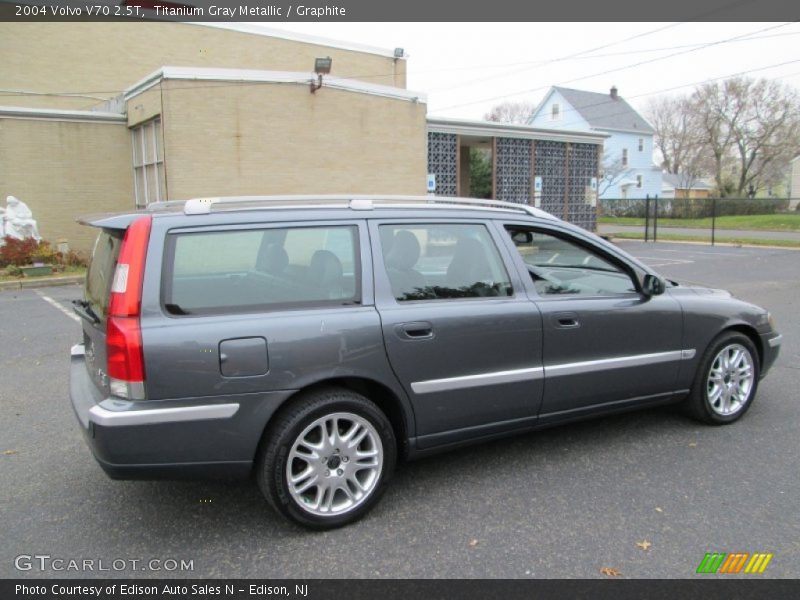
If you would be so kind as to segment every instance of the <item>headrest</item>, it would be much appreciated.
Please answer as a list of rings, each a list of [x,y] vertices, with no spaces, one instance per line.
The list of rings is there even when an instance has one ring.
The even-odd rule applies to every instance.
[[[416,264],[420,257],[421,251],[419,242],[414,234],[407,230],[400,230],[395,234],[391,248],[386,257],[386,262],[388,267],[400,270],[411,270]]]

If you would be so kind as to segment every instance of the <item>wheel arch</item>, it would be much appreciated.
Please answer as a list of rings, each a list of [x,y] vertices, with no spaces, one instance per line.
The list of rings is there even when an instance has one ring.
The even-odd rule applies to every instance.
[[[729,332],[729,331],[741,333],[747,337],[753,344],[756,349],[757,353],[759,372],[764,360],[764,350],[763,343],[756,329],[752,325],[745,323],[736,323],[730,325],[724,329],[721,333]]]
[[[258,456],[271,424],[275,421],[276,417],[299,397],[307,393],[324,388],[337,387],[350,390],[362,395],[377,405],[389,420],[396,438],[398,460],[403,459],[408,456],[408,441],[413,432],[413,415],[396,392],[388,386],[370,378],[359,376],[343,376],[322,379],[301,387],[284,400],[270,416],[264,426],[261,439],[256,449],[255,456]]]

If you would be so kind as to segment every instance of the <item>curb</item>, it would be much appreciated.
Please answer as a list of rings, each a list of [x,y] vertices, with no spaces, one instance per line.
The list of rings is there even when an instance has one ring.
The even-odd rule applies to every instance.
[[[56,286],[63,286],[83,283],[85,279],[85,275],[76,275],[72,276],[67,276],[27,280],[23,279],[0,282],[0,291],[37,288]]]
[[[712,246],[710,242],[697,240],[658,240],[658,243],[679,244],[705,246],[709,248],[720,247],[778,250],[795,251],[800,251],[800,247],[794,246],[781,246],[771,245],[749,244],[736,242],[718,241]],[[651,240],[646,242],[642,239],[626,238],[615,238],[612,233],[602,237],[611,243],[624,242],[655,243]]]

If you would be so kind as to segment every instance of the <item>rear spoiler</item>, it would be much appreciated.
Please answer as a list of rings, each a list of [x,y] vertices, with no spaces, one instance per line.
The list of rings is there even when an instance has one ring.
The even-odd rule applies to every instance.
[[[117,230],[126,230],[135,219],[144,214],[151,214],[144,211],[138,212],[121,214],[117,213],[111,213],[88,215],[79,217],[75,220],[80,224],[99,228]]]

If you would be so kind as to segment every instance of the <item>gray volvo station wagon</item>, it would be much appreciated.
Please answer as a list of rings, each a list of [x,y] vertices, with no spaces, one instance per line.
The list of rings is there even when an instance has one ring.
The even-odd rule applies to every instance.
[[[670,282],[614,245],[532,207],[511,203],[439,197],[316,196],[216,198],[154,204],[146,211],[83,220],[99,230],[82,300],[75,301],[75,311],[82,317],[83,341],[72,348],[70,394],[77,417],[96,460],[111,478],[244,477],[254,474],[268,502],[283,516],[315,529],[340,526],[363,516],[383,493],[397,462],[479,441],[597,415],[667,403],[682,403],[691,415],[709,424],[727,424],[741,417],[753,401],[759,382],[776,359],[781,341],[768,312],[721,291]]]

